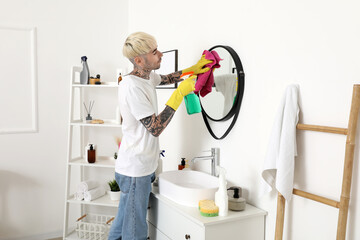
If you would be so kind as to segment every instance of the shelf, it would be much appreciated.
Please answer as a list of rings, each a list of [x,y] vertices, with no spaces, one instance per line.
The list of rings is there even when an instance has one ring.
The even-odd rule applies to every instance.
[[[118,86],[117,82],[102,82],[102,84],[100,85],[85,84],[75,83],[72,84],[72,87],[87,88],[117,88]]]
[[[72,170],[81,177],[75,182],[83,181],[88,174],[93,175],[95,179],[107,176],[110,170],[114,173],[115,169],[115,160],[111,152],[101,153],[108,156],[96,156],[96,163],[88,163],[85,156],[78,157],[75,153],[79,152],[72,149],[76,147],[81,152],[83,152],[83,143],[88,141],[92,133],[104,133],[110,131],[118,136],[122,126],[115,116],[115,104],[112,110],[105,106],[106,113],[110,119],[101,119],[101,115],[99,116],[93,116],[93,119],[100,119],[105,122],[101,124],[91,123],[85,119],[87,115],[82,110],[82,102],[86,99],[87,95],[94,91],[101,96],[111,97],[110,101],[116,101],[118,85],[117,79],[102,79],[101,85],[80,84],[79,80],[77,75],[84,69],[80,66],[74,66],[71,68],[70,91],[70,107],[69,111],[70,117],[69,127],[68,150],[69,155],[66,161],[66,177],[65,210],[64,229],[67,234],[64,236],[64,240],[76,240],[80,239],[70,222],[70,216],[73,217],[74,210],[80,207],[82,211],[88,208],[95,210],[100,213],[104,211],[102,208],[112,208],[107,210],[113,210],[118,207],[120,201],[114,201],[110,199],[110,195],[106,194],[99,198],[92,201],[76,200],[71,193],[75,184],[72,179]],[[102,117],[106,118],[106,115],[102,115]],[[77,144],[79,140],[80,144]]]
[[[109,195],[107,194],[97,199],[91,201],[77,200],[74,199],[74,195],[71,195],[67,202],[72,203],[88,205],[104,206],[111,207],[118,207],[119,203],[119,201],[115,201],[111,200]]]
[[[76,126],[93,127],[116,127],[121,128],[121,124],[117,123],[115,120],[105,119],[101,119],[105,122],[102,124],[93,124],[89,122],[91,121],[75,120],[71,121],[70,125],[71,124],[72,126]]]
[[[83,166],[90,167],[97,167],[114,168],[115,166],[115,160],[111,157],[102,156],[98,156],[96,159],[96,162],[91,164],[87,162],[84,158],[77,158],[70,160],[69,165]]]

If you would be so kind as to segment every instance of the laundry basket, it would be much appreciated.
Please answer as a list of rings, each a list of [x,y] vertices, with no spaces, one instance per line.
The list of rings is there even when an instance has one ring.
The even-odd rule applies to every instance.
[[[110,229],[111,223],[114,219],[114,217],[112,216],[96,214],[85,214],[77,220],[77,222],[76,231],[79,238],[79,239],[94,240],[107,240],[108,236],[108,233]]]

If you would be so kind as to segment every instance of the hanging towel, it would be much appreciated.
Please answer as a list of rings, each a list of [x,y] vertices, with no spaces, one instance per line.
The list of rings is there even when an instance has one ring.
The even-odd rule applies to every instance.
[[[298,85],[289,85],[286,89],[279,107],[275,120],[271,134],[267,154],[265,158],[262,175],[263,179],[263,193],[270,192],[272,188],[276,188],[276,190],[282,194],[287,201],[291,200],[293,188],[294,168],[294,164],[295,156],[297,156],[296,137],[296,127],[298,120],[299,109],[298,102]]]
[[[212,91],[212,87],[214,83],[214,79],[213,72],[215,68],[219,68],[220,66],[219,62],[222,60],[219,56],[217,52],[213,50],[213,51],[204,50],[202,55],[205,55],[206,60],[212,60],[213,62],[206,64],[205,67],[209,67],[211,69],[210,70],[197,76],[197,80],[195,85],[195,89],[194,93],[197,94],[200,92],[200,94],[203,98],[205,96]]]
[[[95,188],[98,187],[99,184],[95,181],[89,180],[81,182],[78,185],[78,191],[76,192],[84,192]]]
[[[237,80],[237,76],[234,74],[225,74],[221,75],[215,76],[214,80],[216,88],[216,91],[221,92],[224,97],[224,103],[223,116],[226,116],[230,111],[234,103],[234,99],[236,95],[237,91],[236,86]]]
[[[106,194],[106,191],[104,187],[102,186],[95,188],[88,191],[85,191],[84,194],[84,200],[87,201],[91,201],[103,196]]]

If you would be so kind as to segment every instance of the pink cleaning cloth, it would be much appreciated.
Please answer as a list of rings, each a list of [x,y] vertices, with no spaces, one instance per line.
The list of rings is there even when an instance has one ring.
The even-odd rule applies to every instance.
[[[197,80],[195,85],[195,89],[194,93],[197,94],[200,92],[200,94],[203,98],[205,96],[212,91],[212,87],[214,83],[213,69],[221,67],[220,66],[219,62],[222,60],[219,56],[217,52],[213,50],[213,51],[204,50],[202,55],[205,55],[206,60],[210,60],[214,61],[210,63],[205,65],[205,67],[209,67],[211,69],[205,73],[200,74],[197,76]]]

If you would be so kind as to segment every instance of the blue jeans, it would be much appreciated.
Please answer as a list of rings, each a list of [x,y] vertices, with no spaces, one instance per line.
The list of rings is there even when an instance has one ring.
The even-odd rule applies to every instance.
[[[121,190],[121,195],[117,215],[113,222],[109,233],[108,240],[147,240],[148,228],[146,218],[150,192],[151,192],[151,184],[155,179],[155,173],[141,177],[129,177],[115,172],[115,178]]]

